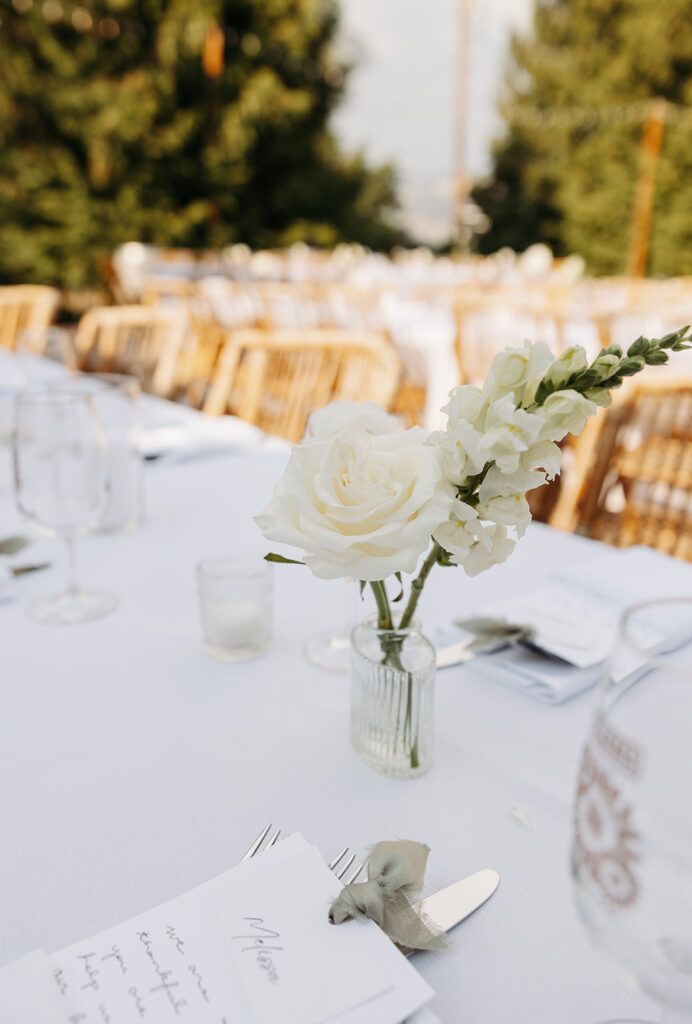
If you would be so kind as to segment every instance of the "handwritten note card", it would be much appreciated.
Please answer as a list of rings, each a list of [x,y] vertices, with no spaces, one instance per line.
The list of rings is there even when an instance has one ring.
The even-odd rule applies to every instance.
[[[318,1024],[328,1020],[336,1024],[396,1024],[430,1000],[433,991],[372,922],[350,922],[337,928],[328,923],[328,905],[341,887],[316,850],[297,834],[278,846],[182,896],[51,956],[51,960],[62,1009],[60,1019],[70,1024]]]
[[[175,1021],[197,1024],[229,1024],[252,1019],[234,975],[229,969],[226,941],[209,893],[202,887],[52,956],[57,985],[66,1005],[69,1024],[146,1024]]]

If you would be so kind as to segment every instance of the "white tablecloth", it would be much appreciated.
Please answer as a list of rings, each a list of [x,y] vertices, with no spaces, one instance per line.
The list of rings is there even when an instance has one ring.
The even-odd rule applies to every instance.
[[[229,548],[265,547],[250,517],[265,505],[286,456],[253,453],[147,468],[148,522],[138,533],[86,537],[79,545],[83,581],[117,590],[122,604],[110,618],[76,627],[41,627],[26,617],[26,602],[61,586],[63,569],[57,543],[41,538],[26,553],[55,560],[54,569],[20,579],[20,600],[0,606],[0,964],[39,945],[50,952],[174,896],[231,866],[266,822],[301,831],[330,856],[348,842],[357,851],[382,838],[408,837],[431,845],[427,892],[486,866],[500,871],[501,886],[489,902],[457,930],[448,952],[418,955],[416,964],[438,993],[432,1008],[449,1024],[588,1024],[630,1015],[659,1021],[659,1011],[625,988],[590,943],[572,904],[568,867],[571,801],[580,749],[590,715],[590,695],[550,708],[485,679],[469,665],[438,673],[436,760],[430,773],[417,781],[398,781],[376,774],[359,761],[349,745],[348,679],[312,668],[301,655],[305,636],[339,622],[342,586],[315,581],[303,567],[277,566],[275,638],[271,652],[255,662],[237,665],[215,662],[202,651],[193,566],[206,553]],[[509,562],[471,581],[453,569],[435,571],[420,608],[424,626],[471,612],[482,601],[541,581],[556,562],[566,565],[593,551],[591,542],[534,525]],[[23,527],[5,488],[0,497],[0,537]],[[509,810],[518,806],[533,827],[530,831]]]

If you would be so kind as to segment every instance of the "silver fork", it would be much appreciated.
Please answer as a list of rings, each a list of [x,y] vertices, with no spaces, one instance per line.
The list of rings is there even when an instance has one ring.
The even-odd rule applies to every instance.
[[[259,853],[269,849],[276,844],[282,832],[278,828],[267,842],[266,840],[272,828],[271,822],[261,832],[241,858],[240,862],[247,861]],[[356,854],[354,853],[347,857],[349,850],[348,845],[328,862],[328,866],[339,880],[343,880],[356,859]],[[358,865],[350,876],[343,882],[347,885],[353,883],[363,870],[365,863],[363,862]]]

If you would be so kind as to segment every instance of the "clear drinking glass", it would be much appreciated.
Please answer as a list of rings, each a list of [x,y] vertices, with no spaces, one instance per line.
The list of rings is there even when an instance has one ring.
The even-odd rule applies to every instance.
[[[73,377],[68,383],[56,385],[62,390],[88,395],[92,398],[103,435],[109,488],[106,505],[99,519],[98,530],[109,531],[137,529],[144,520],[144,484],[143,465],[140,447],[140,416],[139,409],[141,386],[136,378],[125,374],[111,373],[92,373]]]
[[[69,573],[67,589],[62,593],[35,601],[29,608],[30,615],[39,622],[62,624],[75,623],[107,615],[117,607],[118,599],[112,593],[81,589],[77,581],[75,551],[76,537],[94,528],[106,505],[108,492],[103,433],[91,397],[57,389],[23,391],[17,396],[13,445],[16,497],[19,510],[39,531],[58,536],[65,542],[68,551]]]
[[[197,566],[197,573],[202,627],[206,651],[215,658],[226,661],[240,661],[257,657],[267,649],[270,643],[273,605],[273,567],[260,556],[246,556],[231,554],[219,554],[205,557]]]
[[[607,672],[598,689],[590,732],[584,749],[575,802],[572,871],[577,907],[594,941],[647,994],[666,1008],[666,1021],[692,1021],[692,596],[651,602],[633,607],[625,614]]]

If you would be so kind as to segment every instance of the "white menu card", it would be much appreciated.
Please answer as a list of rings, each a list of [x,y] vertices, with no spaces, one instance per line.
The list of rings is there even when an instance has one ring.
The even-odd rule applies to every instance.
[[[259,856],[241,864],[205,885],[50,956],[55,987],[48,995],[56,1002],[50,1013],[33,1008],[17,1024],[189,1024],[349,1024],[397,1024],[429,1002],[433,991],[372,921],[351,921],[336,927],[328,922],[328,907],[342,885],[328,869],[318,851],[297,834]],[[30,978],[49,976],[45,957],[36,954],[0,971],[0,1009],[4,992],[20,1006],[24,988],[28,1007],[37,987]],[[15,1017],[3,1015],[1,1021],[15,1024]]]

